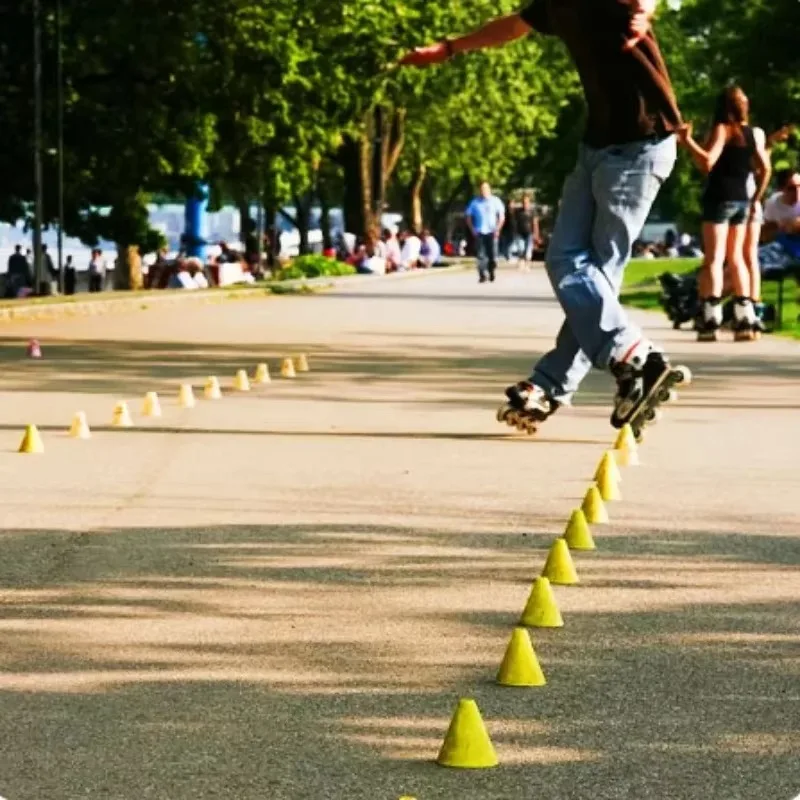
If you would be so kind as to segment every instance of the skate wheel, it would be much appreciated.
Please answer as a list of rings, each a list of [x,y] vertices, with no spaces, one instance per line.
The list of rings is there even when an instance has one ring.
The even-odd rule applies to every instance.
[[[496,414],[496,418],[498,422],[506,422],[511,410],[508,405],[503,405],[497,410]]]
[[[662,418],[662,414],[660,410],[655,408],[649,408],[643,416],[646,424],[654,424],[658,422]]]
[[[675,372],[677,380],[677,385],[687,385],[691,384],[692,380],[692,374],[690,370],[686,367],[681,365],[675,369]]]
[[[532,420],[528,420],[525,425],[525,429],[528,435],[532,435],[536,433],[538,429],[536,422]]]

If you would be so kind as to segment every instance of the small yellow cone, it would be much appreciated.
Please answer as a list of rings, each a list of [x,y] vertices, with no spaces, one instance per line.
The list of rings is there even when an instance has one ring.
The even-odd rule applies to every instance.
[[[614,447],[614,454],[618,463],[622,466],[630,466],[639,465],[638,446],[632,431],[629,425],[625,425],[620,431],[616,439]]]
[[[591,524],[607,524],[609,521],[608,513],[597,486],[593,485],[587,491],[581,507],[587,522]]]
[[[604,472],[597,480],[597,486],[602,500],[606,502],[613,501],[617,501],[621,500],[621,494],[616,480],[608,472]]]
[[[282,363],[281,370],[281,376],[285,378],[296,378],[295,366],[291,358],[285,358]]]
[[[91,438],[91,433],[87,421],[86,414],[82,411],[78,411],[74,417],[69,432],[70,437],[74,438],[85,439]]]
[[[497,766],[498,762],[495,751],[475,701],[471,699],[460,699],[451,721],[443,743],[437,758],[437,763],[441,766],[460,768],[487,768]]]
[[[614,449],[619,450],[626,446],[636,445],[636,441],[630,425],[626,423],[620,430],[615,440]]]
[[[608,474],[612,477],[617,484],[622,482],[622,478],[621,473],[617,465],[614,452],[609,450],[604,453],[594,476],[594,480],[599,482],[601,475]]]
[[[268,366],[266,363],[262,363],[257,366],[254,378],[254,383],[261,384],[269,383],[271,380]]]
[[[571,550],[592,550],[596,549],[590,529],[583,511],[580,509],[575,509],[572,513],[563,537]]]
[[[127,403],[123,402],[116,403],[113,413],[111,426],[118,427],[133,427],[133,425],[128,408]]]
[[[246,371],[242,369],[237,371],[234,382],[234,388],[238,391],[247,392],[245,391],[250,391],[250,383]]]
[[[550,582],[546,577],[537,577],[534,581],[527,603],[518,624],[530,627],[562,627],[564,623],[556,602]]]
[[[572,585],[580,582],[566,542],[563,538],[557,538],[550,549],[541,577],[546,577],[552,584],[563,585]]]
[[[296,372],[309,372],[310,370],[307,358],[305,354],[300,354],[293,359]]]
[[[218,379],[214,376],[209,376],[204,388],[204,396],[208,399],[220,399],[222,396]]]
[[[143,403],[142,414],[149,417],[159,417],[162,415],[159,398],[156,392],[148,392],[145,396]]]
[[[181,384],[179,391],[179,405],[184,408],[194,408],[196,403],[192,385],[190,384]]]
[[[546,684],[546,680],[535,653],[528,631],[522,627],[516,627],[513,632],[497,675],[497,681],[499,685],[519,687],[542,686]]]
[[[39,454],[44,452],[44,448],[43,443],[37,428],[35,425],[27,425],[21,442],[19,448],[18,452],[28,454]]]

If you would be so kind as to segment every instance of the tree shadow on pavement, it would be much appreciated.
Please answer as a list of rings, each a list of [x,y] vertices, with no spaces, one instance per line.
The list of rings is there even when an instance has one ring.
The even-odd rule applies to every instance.
[[[796,790],[800,661],[795,573],[797,542],[789,537],[716,535],[699,531],[647,540],[633,536],[604,537],[600,552],[575,555],[583,586],[555,588],[567,624],[563,629],[532,632],[549,683],[545,688],[516,690],[494,686],[493,676],[550,537],[449,533],[400,527],[299,524],[275,526],[104,530],[88,533],[6,531],[0,567],[0,712],[9,733],[0,740],[0,792],[15,800],[88,796],[111,800],[207,798],[394,799],[405,793],[421,798],[507,800],[518,797],[677,800],[790,797]],[[492,771],[445,771],[432,764],[458,696],[476,696],[504,765]]]

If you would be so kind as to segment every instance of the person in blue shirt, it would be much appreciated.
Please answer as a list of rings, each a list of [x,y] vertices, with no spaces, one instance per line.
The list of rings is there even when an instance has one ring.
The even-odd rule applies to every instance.
[[[479,187],[479,196],[472,199],[465,212],[466,223],[475,240],[479,278],[479,282],[484,283],[487,279],[487,273],[490,281],[494,281],[497,262],[499,237],[505,221],[505,206],[499,198],[492,194],[491,188],[488,182],[482,181]]]

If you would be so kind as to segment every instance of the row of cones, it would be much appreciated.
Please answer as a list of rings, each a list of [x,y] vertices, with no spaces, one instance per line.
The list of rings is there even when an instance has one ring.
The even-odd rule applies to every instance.
[[[281,376],[285,378],[294,378],[298,372],[309,372],[309,367],[306,354],[301,354],[296,356],[284,358],[281,365]],[[38,359],[43,357],[41,347],[39,341],[35,339],[31,339],[28,344],[26,350],[27,357]],[[266,364],[261,364],[258,368],[255,380],[257,382],[269,382],[269,372]],[[260,381],[258,379],[258,375],[261,370],[267,379]]]
[[[613,449],[604,454],[581,506],[572,512],[564,533],[551,546],[541,575],[535,579],[519,621],[512,634],[496,677],[498,685],[513,687],[536,687],[545,685],[546,681],[527,628],[561,628],[564,623],[551,585],[574,585],[580,581],[570,552],[596,549],[589,524],[607,524],[609,519],[605,502],[620,500],[619,484],[622,478],[618,465],[634,465],[639,463],[637,445],[630,426],[620,430]],[[463,697],[458,703],[437,758],[438,765],[459,768],[485,768],[498,766],[497,755],[475,700]]]
[[[29,454],[44,453],[44,446],[40,433],[35,425],[27,425],[17,452]],[[284,359],[281,366],[281,377],[294,378],[297,372],[309,372],[310,368],[305,353],[293,358]],[[72,438],[85,439],[92,438],[86,415],[82,410],[75,414],[68,432]],[[134,425],[127,402],[121,401],[115,405],[112,416],[111,426],[121,428],[130,428]],[[157,392],[148,392],[144,398],[142,406],[142,415],[148,417],[161,417],[162,413],[160,401]],[[179,389],[178,404],[183,408],[194,408],[196,401],[192,384],[182,384]],[[209,376],[202,390],[206,399],[220,399],[223,395],[217,376]],[[234,390],[239,391],[251,391],[251,382],[246,370],[238,370],[234,378]],[[255,385],[269,383],[271,379],[268,364],[262,363],[257,366],[252,381]]]

